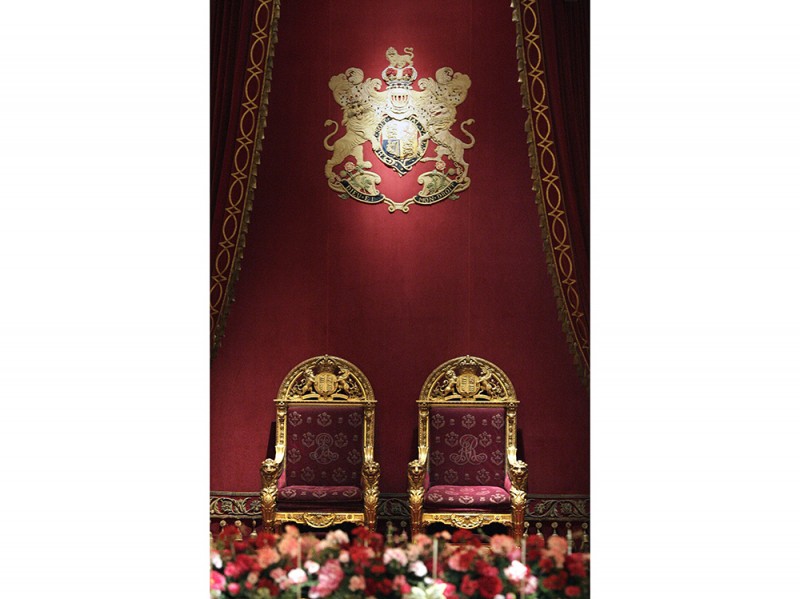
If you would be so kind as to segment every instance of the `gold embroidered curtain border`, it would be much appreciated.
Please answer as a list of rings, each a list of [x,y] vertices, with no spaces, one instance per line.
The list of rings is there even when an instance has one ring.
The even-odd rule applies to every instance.
[[[590,500],[589,495],[528,494],[525,515],[526,520],[535,520],[565,522],[588,522],[590,518]],[[260,520],[262,515],[259,492],[241,492],[211,491],[210,496],[210,517],[215,519],[228,518],[232,524],[234,519]],[[410,519],[410,507],[407,493],[381,493],[378,500],[377,517],[382,520],[403,519]]]
[[[512,0],[512,18],[516,25],[518,66],[522,99],[527,115],[525,126],[527,136],[529,161],[532,170],[533,188],[538,211],[548,269],[551,275],[560,320],[582,381],[588,386],[589,374],[589,333],[574,271],[573,249],[561,188],[547,101],[547,90],[537,0]]]
[[[267,114],[268,97],[271,88],[272,66],[277,36],[277,28],[280,11],[280,0],[259,0],[255,13],[243,93],[244,99],[241,105],[238,131],[219,242],[212,268],[210,295],[211,339],[211,353],[213,357],[219,347],[233,296],[233,292],[241,267],[249,217],[252,207],[259,161]]]

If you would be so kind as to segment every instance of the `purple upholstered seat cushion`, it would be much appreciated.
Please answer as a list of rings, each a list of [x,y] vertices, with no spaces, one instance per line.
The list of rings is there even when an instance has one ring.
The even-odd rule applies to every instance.
[[[473,486],[437,485],[429,488],[424,497],[424,505],[428,508],[458,508],[462,509],[510,507],[510,495],[504,488],[492,486]]]
[[[278,490],[277,497],[279,501],[287,503],[349,503],[347,502],[359,503],[362,498],[362,492],[360,488],[353,486],[323,486],[297,485],[284,487]]]
[[[347,486],[358,487],[361,483],[361,468],[363,460],[363,415],[362,406],[324,404],[309,406],[291,406],[287,416],[286,465],[281,484],[289,487],[310,486],[321,488],[330,488]]]
[[[505,469],[506,450],[505,443],[505,414],[503,406],[434,407],[430,413],[430,433],[429,472],[431,485],[504,486],[506,476]]]

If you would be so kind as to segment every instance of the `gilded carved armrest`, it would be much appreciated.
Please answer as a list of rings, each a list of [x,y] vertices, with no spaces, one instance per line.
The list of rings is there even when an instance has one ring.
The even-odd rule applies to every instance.
[[[515,460],[510,462],[508,471],[512,489],[512,496],[515,490],[526,494],[527,492],[528,466],[526,462]]]
[[[261,496],[262,517],[265,528],[273,525],[278,486],[278,481],[283,470],[283,460],[278,461],[271,459],[266,459],[261,464],[260,470],[262,483]]]
[[[525,510],[527,501],[527,493],[528,465],[524,462],[515,460],[510,462],[508,472],[511,483],[512,527],[513,535],[518,541],[522,538],[524,523]]]
[[[363,464],[361,473],[364,502],[365,525],[370,531],[375,529],[377,507],[379,495],[379,488],[380,468],[379,463],[370,459],[366,459]]]
[[[409,498],[412,526],[412,536],[421,532],[422,516],[422,510],[424,495],[424,481],[427,470],[425,459],[418,459],[410,462],[408,468]]]

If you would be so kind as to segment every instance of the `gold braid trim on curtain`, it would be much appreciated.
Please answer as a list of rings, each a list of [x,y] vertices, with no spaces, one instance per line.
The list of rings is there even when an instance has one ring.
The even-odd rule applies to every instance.
[[[250,45],[246,80],[244,84],[244,100],[241,106],[239,127],[233,159],[233,167],[221,231],[221,238],[212,270],[210,297],[211,335],[211,356],[215,355],[222,339],[235,285],[240,271],[250,213],[252,209],[256,180],[266,121],[268,99],[271,83],[273,58],[277,39],[277,28],[280,11],[280,0],[259,0],[254,16],[254,27]]]
[[[529,160],[532,171],[533,189],[538,210],[548,270],[551,275],[559,316],[582,381],[588,386],[589,374],[589,334],[575,279],[573,253],[566,213],[562,205],[562,197],[547,102],[547,91],[536,0],[512,0],[512,18],[516,25],[518,66],[523,104],[527,114],[525,126],[527,136]]]

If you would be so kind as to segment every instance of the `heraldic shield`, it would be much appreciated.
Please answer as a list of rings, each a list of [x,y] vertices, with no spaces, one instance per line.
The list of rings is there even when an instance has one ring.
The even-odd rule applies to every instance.
[[[430,205],[447,199],[458,199],[457,193],[469,188],[468,165],[463,154],[475,144],[474,136],[465,128],[475,121],[469,118],[460,124],[461,131],[467,138],[467,142],[449,131],[456,122],[457,108],[466,98],[471,82],[468,76],[446,67],[437,70],[434,77],[419,80],[417,89],[412,89],[418,75],[413,65],[413,48],[405,48],[402,55],[391,47],[385,52],[389,64],[381,74],[381,79],[365,78],[362,69],[352,67],[330,79],[329,86],[343,113],[341,124],[345,132],[331,144],[330,139],[338,135],[340,126],[335,120],[327,120],[324,124],[335,128],[323,141],[324,148],[333,153],[324,166],[328,185],[344,199],[351,198],[367,204],[387,203],[390,212],[408,212],[410,204]],[[402,202],[393,201],[378,190],[382,177],[371,170],[373,164],[364,158],[364,145],[368,143],[375,156],[400,176],[408,175],[417,164],[433,162],[432,168],[418,174],[417,181],[422,186],[415,195]],[[427,154],[429,147],[433,147],[432,155]]]

